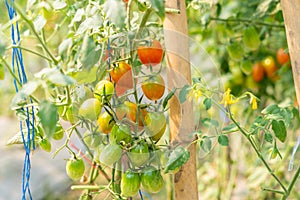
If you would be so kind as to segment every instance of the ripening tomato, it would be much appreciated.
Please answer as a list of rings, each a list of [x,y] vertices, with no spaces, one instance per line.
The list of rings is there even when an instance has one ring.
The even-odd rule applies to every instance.
[[[133,88],[133,80],[131,66],[123,61],[119,63],[118,66],[114,67],[110,72],[112,79],[116,84],[116,94],[119,96],[123,95],[126,91]]]
[[[149,159],[150,157],[148,145],[146,142],[144,142],[142,143],[136,144],[131,150],[130,152],[127,152],[128,156],[130,159],[131,163],[135,166],[139,167],[146,163]]]
[[[105,113],[102,113],[99,117],[97,121],[98,128],[101,133],[103,133],[108,134],[111,130],[115,123],[114,119],[113,118],[108,112],[103,112]]]
[[[280,65],[283,65],[289,62],[290,60],[289,54],[284,52],[286,51],[282,48],[281,48],[277,51],[276,56],[277,60]]]
[[[86,100],[81,104],[81,105],[79,109],[78,115],[82,117],[90,120],[93,121],[97,119],[99,114],[100,114],[102,106],[101,107],[101,102],[96,98],[90,98]]]
[[[132,170],[127,170],[126,172],[122,174],[121,183],[121,189],[122,195],[124,195],[126,197],[131,197],[135,195],[138,191],[140,187],[140,178],[139,174],[131,171]]]
[[[252,70],[252,77],[255,82],[259,82],[263,80],[265,75],[265,71],[263,66],[258,62],[257,62],[253,65]]]
[[[72,158],[68,160],[66,166],[66,171],[68,175],[72,180],[76,181],[80,179],[83,175],[85,170],[85,165],[83,160],[81,159]]]
[[[125,101],[123,104],[119,105],[116,109],[116,113],[119,120],[122,120],[123,118],[127,118],[133,122],[136,123],[137,111],[137,105],[134,103],[129,101]],[[139,117],[139,126],[143,126],[143,120],[147,113],[147,112],[145,108],[141,109],[140,108]]]
[[[96,85],[94,91],[94,97],[100,100],[101,103],[103,103],[103,98],[107,97],[107,100],[110,100],[114,92],[114,84],[107,80],[100,80]]]
[[[163,55],[163,50],[161,45],[159,41],[157,40],[153,40],[152,44],[149,48],[149,46],[139,46],[137,49],[137,53],[140,60],[144,65],[149,66],[151,65],[152,66],[159,64],[161,62]]]
[[[163,113],[153,112],[149,112],[145,117],[146,132],[154,141],[158,141],[161,138],[165,131],[166,127],[166,119]]]
[[[264,59],[263,59],[261,63],[265,70],[267,77],[273,80],[276,80],[277,79],[276,72],[278,68],[277,67],[275,63],[275,61],[273,57],[271,56],[269,56]]]
[[[142,90],[146,97],[151,100],[156,100],[160,99],[163,95],[165,90],[165,84],[163,79],[160,75],[156,75],[145,79],[142,84]]]
[[[126,144],[131,142],[132,139],[131,134],[130,128],[125,124],[115,124],[112,129],[110,136],[110,141],[115,143],[120,144],[121,141],[125,142]]]

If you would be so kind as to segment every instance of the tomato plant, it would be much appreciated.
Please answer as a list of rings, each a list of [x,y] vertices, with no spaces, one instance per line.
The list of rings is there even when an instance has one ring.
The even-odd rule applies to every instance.
[[[126,171],[126,172],[122,174],[121,187],[122,195],[124,195],[126,197],[130,197],[136,195],[140,187],[140,178],[138,173],[133,172],[129,170]]]
[[[252,68],[252,77],[255,82],[259,82],[263,80],[265,75],[265,71],[263,66],[258,62],[259,63],[255,63]]]
[[[145,117],[146,131],[149,136],[155,141],[157,141],[161,138],[164,133],[166,129],[166,119],[163,113],[157,113],[149,112]]]
[[[282,65],[283,65],[289,62],[290,60],[289,54],[285,52],[286,51],[282,48],[281,48],[277,50],[276,54],[276,58],[279,64]]]
[[[96,98],[91,98],[84,101],[79,108],[78,115],[82,117],[93,121],[97,119],[99,114],[100,114],[101,110],[101,102]]]
[[[76,158],[72,158],[68,160],[66,164],[66,171],[68,175],[72,180],[76,181],[80,179],[83,175],[85,170],[85,166],[84,161],[80,158],[81,159]]]
[[[152,193],[156,193],[160,191],[162,188],[164,184],[164,181],[159,170],[154,169],[153,167],[149,167],[142,173],[141,177],[141,181],[142,185],[145,189],[146,190]]]
[[[97,124],[100,132],[107,134],[111,131],[115,123],[115,122],[112,116],[107,112],[102,112],[104,113],[100,114],[99,118],[97,120]]]

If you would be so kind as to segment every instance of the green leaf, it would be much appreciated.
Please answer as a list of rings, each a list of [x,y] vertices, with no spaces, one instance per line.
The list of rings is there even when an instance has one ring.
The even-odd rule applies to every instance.
[[[59,46],[58,49],[58,53],[61,55],[66,52],[70,49],[73,43],[71,38],[67,38],[69,39],[65,39]]]
[[[0,80],[4,80],[5,76],[5,72],[4,67],[1,62],[0,64]]]
[[[207,118],[203,118],[201,121],[204,126],[208,127],[215,126],[213,127],[218,127],[219,125],[218,121],[213,119]]]
[[[163,104],[163,108],[166,108],[167,105],[169,100],[173,97],[176,91],[176,88],[174,88],[164,99]]]
[[[187,162],[190,157],[190,155],[189,151],[182,147],[183,146],[178,146],[172,151],[170,155],[165,168],[164,173],[167,173],[171,171],[179,169],[179,168]]]
[[[211,149],[212,148],[212,144],[211,139],[206,136],[204,136],[200,143],[200,146],[203,151],[208,153]]]
[[[211,98],[205,98],[203,102],[203,106],[204,105],[206,110],[209,110],[210,109],[212,105],[212,101]]]
[[[58,69],[56,68],[44,68],[39,72],[35,74],[35,78],[36,77],[43,80],[45,79],[58,86],[66,86],[71,85],[76,83],[76,81],[72,78],[71,77],[64,74]]]
[[[120,0],[109,0],[104,3],[104,11],[108,19],[118,27],[122,29],[125,25],[125,22],[126,12],[124,3]]]
[[[244,62],[243,60],[241,64],[240,68],[241,66],[241,70],[244,74],[249,75],[250,75],[252,71],[252,65],[253,65],[251,61],[249,60],[244,60]]]
[[[277,104],[273,104],[271,105],[270,105],[265,108],[261,111],[261,113],[266,115],[267,114],[275,114],[281,111],[280,110],[280,109],[278,105]]]
[[[47,101],[44,101],[39,104],[39,109],[38,114],[37,114],[40,119],[42,126],[44,130],[45,134],[49,139],[52,138],[52,137],[56,130],[56,124],[58,120],[57,109],[57,107],[53,104]]]
[[[102,17],[98,15],[94,15],[94,16],[87,18],[80,24],[77,31],[75,35],[79,35],[83,34],[88,30],[93,29],[93,31],[97,31],[102,24],[103,22],[101,18]]]
[[[228,53],[231,59],[232,59],[236,61],[240,61],[243,57],[244,53],[244,50],[242,46],[239,42],[235,42],[233,43],[228,45],[227,48]]]
[[[223,132],[228,132],[236,130],[237,132],[237,128],[236,124],[232,123],[233,124],[230,124],[222,129]]]
[[[16,109],[25,104],[26,104],[26,100],[28,97],[29,96],[35,92],[40,85],[42,83],[39,81],[30,81],[22,86],[21,90],[15,95],[11,102],[11,107],[12,109]]]
[[[54,1],[52,5],[55,10],[59,10],[64,8],[68,5],[63,1],[55,0],[57,1]]]
[[[228,146],[229,142],[229,140],[227,136],[228,135],[219,135],[218,139],[218,143],[223,146]]]
[[[270,143],[274,142],[273,141],[273,135],[269,133],[265,133],[264,137],[265,141],[269,142]]]
[[[90,70],[99,60],[100,56],[101,52],[100,54],[101,49],[97,49],[94,41],[93,38],[88,36],[88,34],[87,34],[84,39],[81,47],[81,51],[79,57],[81,63],[84,70],[85,69]]]
[[[189,85],[184,85],[182,89],[180,90],[179,95],[179,99],[180,103],[184,103],[186,100],[187,96],[189,93],[190,89],[191,89]]]
[[[151,0],[151,6],[152,8],[163,21],[165,17],[165,10],[164,1],[160,0]]]
[[[272,123],[272,130],[273,130],[275,135],[282,143],[286,140],[287,134],[286,127],[283,121],[279,121],[273,120]]]
[[[252,51],[257,50],[260,45],[260,41],[259,36],[255,28],[256,27],[251,26],[244,29],[243,34],[243,40],[244,46],[248,49]]]
[[[91,83],[95,81],[97,77],[97,73],[98,67],[94,66],[96,67],[93,67],[89,70],[79,71],[81,72],[77,73],[76,74],[74,77],[76,80],[78,84],[89,83]]]

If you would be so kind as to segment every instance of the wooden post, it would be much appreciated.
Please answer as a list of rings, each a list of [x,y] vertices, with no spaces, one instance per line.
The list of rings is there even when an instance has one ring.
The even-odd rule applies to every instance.
[[[170,89],[174,88],[180,88],[187,84],[191,84],[191,72],[189,60],[189,40],[188,36],[185,0],[166,0],[166,8],[180,9],[180,13],[166,13],[164,24],[164,32],[166,52],[167,70],[168,85]],[[179,103],[178,98],[174,97],[170,101],[170,126],[171,140],[173,144],[179,143],[185,145],[192,141],[190,135],[194,130],[193,110],[191,102],[187,101],[183,104]],[[196,163],[196,147],[195,144],[190,146],[189,150],[190,152],[190,160],[183,166],[179,172],[175,174],[174,180],[175,186],[175,200],[181,200],[185,199],[190,200],[197,200],[198,198],[197,182]]]
[[[299,108],[300,98],[300,0],[281,0],[281,4],[282,8],[286,31],[286,35],[288,44],[289,52],[291,60],[294,81],[297,99],[298,105]]]

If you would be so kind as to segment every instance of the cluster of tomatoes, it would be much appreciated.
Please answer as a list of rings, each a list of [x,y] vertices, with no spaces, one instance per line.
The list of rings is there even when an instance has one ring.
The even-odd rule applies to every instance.
[[[166,119],[163,109],[159,110],[158,100],[162,99],[165,91],[165,85],[163,77],[158,72],[153,72],[152,67],[158,66],[161,62],[163,57],[163,50],[159,40],[153,40],[151,46],[139,46],[137,49],[137,56],[139,60],[146,68],[151,69],[149,74],[142,73],[141,81],[138,74],[133,73],[132,67],[125,61],[116,61],[109,70],[107,78],[98,82],[93,89],[93,96],[83,101],[79,107],[78,112],[73,109],[72,116],[65,114],[67,120],[74,124],[77,119],[81,119],[92,124],[95,128],[93,131],[89,130],[84,134],[84,140],[90,149],[94,150],[94,160],[100,164],[111,167],[115,167],[116,163],[121,163],[123,173],[121,180],[121,191],[123,196],[127,197],[134,196],[140,188],[140,185],[149,192],[154,193],[159,192],[162,188],[164,184],[160,169],[161,167],[159,155],[160,149],[156,144],[162,137],[166,129]],[[67,161],[66,171],[71,179],[76,180],[83,176],[85,168],[83,160],[78,158],[73,158]],[[140,95],[135,91],[139,84],[142,92],[138,101],[133,101],[128,98],[129,96]],[[145,104],[142,101],[144,95],[151,103]]]
[[[257,62],[253,65],[252,70],[252,77],[255,82],[261,82],[266,77],[267,77],[272,80],[276,80],[278,79],[277,70],[280,68],[278,68],[274,58],[271,56],[269,56],[265,58],[260,62]],[[289,54],[285,52],[286,51],[282,48],[278,50],[276,54],[276,59],[279,65],[281,66],[285,65],[289,65],[290,59]]]

